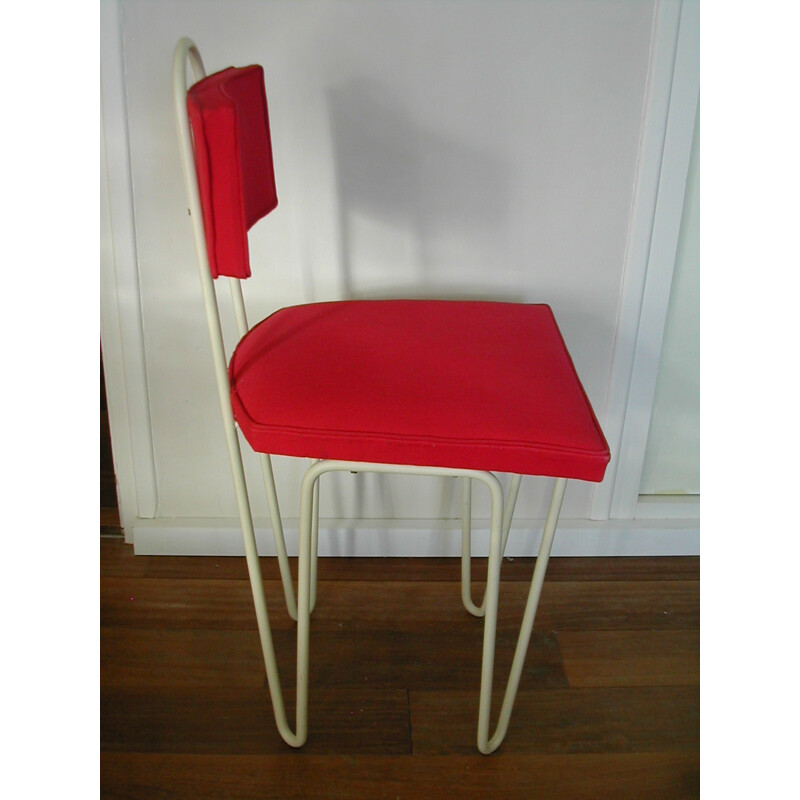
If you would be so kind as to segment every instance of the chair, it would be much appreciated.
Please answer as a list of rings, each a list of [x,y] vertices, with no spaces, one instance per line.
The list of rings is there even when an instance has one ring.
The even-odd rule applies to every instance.
[[[609,449],[579,380],[550,308],[546,305],[436,300],[370,300],[326,302],[283,308],[249,329],[240,281],[250,275],[247,230],[277,206],[263,68],[229,68],[207,77],[196,44],[184,37],[174,52],[173,83],[179,139],[217,384],[270,695],[279,733],[290,746],[301,747],[307,739],[309,624],[316,597],[319,478],[332,471],[421,474],[462,479],[462,601],[471,614],[484,617],[484,628],[477,744],[483,754],[496,751],[506,733],[528,646],[567,479],[601,481],[609,458]],[[494,734],[489,733],[500,570],[522,474],[556,478],[504,699]],[[285,712],[262,582],[237,428],[260,458],[287,608],[297,623],[296,727],[292,732]],[[295,600],[270,458],[274,454],[313,459],[302,480],[297,596]],[[491,526],[487,584],[480,606],[472,600],[470,583],[471,492],[473,480],[487,485],[491,495]],[[240,339],[229,361],[225,354],[214,281],[228,276]],[[513,473],[507,499],[495,472]],[[187,90],[187,60],[191,63],[196,82]]]

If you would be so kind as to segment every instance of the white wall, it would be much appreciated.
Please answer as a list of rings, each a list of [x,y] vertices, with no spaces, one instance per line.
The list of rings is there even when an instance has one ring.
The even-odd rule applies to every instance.
[[[475,296],[552,304],[588,394],[602,422],[606,413],[645,105],[655,8],[655,0],[571,0],[501,3],[433,1],[334,2],[209,0],[202,2],[128,0],[119,4],[138,284],[141,301],[141,381],[147,384],[147,409],[131,425],[131,437],[151,437],[156,510],[138,515],[160,519],[233,518],[236,510],[219,418],[174,129],[171,92],[171,58],[176,39],[185,34],[197,41],[209,72],[234,64],[261,63],[265,68],[280,207],[250,233],[253,276],[244,289],[252,322],[285,304],[377,294]],[[322,515],[414,519],[454,517],[458,506],[449,481],[365,476],[332,476],[322,489]],[[275,473],[285,515],[296,516],[303,463],[278,457]],[[543,517],[549,482],[527,480],[516,511],[521,520]],[[575,481],[566,495],[564,518],[587,519],[593,487]],[[252,492],[255,516],[266,516],[266,503],[258,490]],[[260,478],[254,457],[245,464],[257,490]],[[474,513],[486,516],[485,498],[478,496]]]

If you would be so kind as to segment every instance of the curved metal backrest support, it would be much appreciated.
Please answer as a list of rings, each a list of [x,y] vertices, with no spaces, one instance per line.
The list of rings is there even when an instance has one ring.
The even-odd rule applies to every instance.
[[[206,71],[197,46],[191,39],[184,37],[176,45],[173,60],[173,95],[179,144],[188,204],[188,212],[191,218],[205,312],[211,347],[213,365],[239,512],[242,524],[254,592],[260,583],[260,569],[255,544],[252,517],[236,427],[231,404],[226,355],[214,282],[209,266],[199,189],[195,167],[192,133],[187,110],[187,62],[191,64],[195,81],[206,77]],[[259,454],[287,607],[291,618],[297,619],[296,605],[271,461],[268,454]],[[249,330],[240,279],[228,278],[239,337],[243,337]],[[262,614],[266,620],[266,606],[264,602]]]
[[[206,74],[202,59],[194,42],[187,38],[182,38],[176,46],[173,61],[173,92],[177,129],[188,204],[188,212],[191,218],[205,310],[211,343],[215,374],[222,404],[233,417],[230,407],[227,363],[214,284],[210,273],[198,183],[195,168],[192,136],[186,104],[187,86],[187,61],[191,62],[195,79],[202,79]]]
[[[303,744],[290,730],[287,722],[263,585],[250,505],[237,431],[230,401],[230,390],[224,344],[214,283],[209,269],[199,192],[194,163],[193,143],[186,104],[187,60],[191,62],[195,78],[199,80],[207,75],[197,46],[189,38],[182,38],[176,46],[173,61],[173,92],[179,143],[190,214],[192,222],[205,311],[211,345],[213,363],[226,441],[243,535],[244,546],[269,689],[277,725],[283,738],[292,746]],[[296,608],[269,456],[262,454],[261,461],[269,502],[287,605],[290,615],[296,618]],[[242,336],[248,330],[239,280],[231,279],[236,319]]]
[[[173,95],[181,157],[190,215],[192,219],[198,257],[201,267],[205,267],[208,273],[208,259],[203,227],[199,188],[195,168],[193,143],[186,102],[187,90],[187,61],[191,63],[195,80],[200,80],[206,76],[205,68],[197,46],[191,39],[183,37],[176,46],[173,59]]]

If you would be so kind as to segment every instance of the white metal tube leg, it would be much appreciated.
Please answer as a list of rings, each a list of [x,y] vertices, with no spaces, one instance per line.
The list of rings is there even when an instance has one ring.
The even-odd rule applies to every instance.
[[[231,424],[227,426],[229,452],[242,528],[246,559],[254,602],[259,633],[276,724],[282,738],[291,746],[298,747],[304,743],[304,737],[301,741],[290,729],[287,721],[278,668],[274,650],[255,537],[238,440],[230,418]]]
[[[260,463],[267,497],[272,529],[288,613],[292,619],[297,620],[297,610],[285,542],[271,459],[269,454],[259,453]],[[230,288],[234,312],[238,333],[240,339],[246,335],[249,329],[240,279],[229,278],[228,282]]]
[[[484,613],[484,604],[479,607],[474,604],[471,594],[471,503],[472,490],[471,478],[462,476],[462,501],[461,505],[462,527],[461,585],[462,599],[463,604],[467,611],[474,616],[481,617]]]
[[[499,481],[496,481],[496,486],[489,484],[492,493],[490,543],[487,582],[484,600],[485,606],[484,639],[483,644],[481,682],[479,705],[478,740],[479,749],[483,750],[481,743],[488,739],[488,732],[491,707],[491,694],[493,678],[497,615],[499,596],[499,582],[501,562],[503,495]]]
[[[293,620],[297,621],[297,609],[282,523],[270,456],[266,454],[259,454],[262,472],[268,503],[271,523],[285,599],[288,613]]]
[[[506,547],[510,532],[511,525],[517,500],[522,476],[518,474],[513,474],[508,494],[505,500],[503,516],[503,526],[502,524],[503,535],[501,553],[505,554]]]
[[[301,486],[300,528],[298,574],[298,598],[297,657],[296,728],[299,745],[305,743],[307,736],[310,629],[310,616],[316,592],[316,552],[318,529],[318,481],[321,474],[326,471],[326,464],[319,460],[306,471]]]
[[[317,593],[318,551],[319,517],[319,478],[313,484],[311,533],[310,592],[310,611],[313,611],[316,603]]]
[[[312,466],[305,474],[301,487],[300,530],[299,541],[298,578],[298,597],[297,656],[296,726],[297,737],[301,744],[306,742],[307,735],[309,668],[310,625],[312,585],[312,565],[313,559],[312,548],[314,521],[315,489],[319,475]]]
[[[462,480],[462,548],[461,565],[462,601],[467,611],[474,616],[480,617],[485,615],[486,600],[485,596],[480,606],[476,606],[472,600],[471,591],[471,480],[465,476]],[[521,480],[521,475],[513,474],[509,492],[503,507],[501,555],[505,552]]]
[[[508,682],[495,733],[492,737],[488,736],[497,616],[500,563],[502,556],[500,547],[502,543],[493,526],[490,546],[489,577],[487,585],[487,605],[484,635],[484,644],[480,710],[478,733],[478,749],[485,754],[491,753],[499,747],[506,734],[533,628],[534,620],[542,588],[566,486],[566,479],[560,478],[556,480],[545,525]]]

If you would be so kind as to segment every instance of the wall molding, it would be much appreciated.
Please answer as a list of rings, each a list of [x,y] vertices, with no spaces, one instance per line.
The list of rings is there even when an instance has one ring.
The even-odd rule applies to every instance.
[[[647,519],[653,520],[660,519],[700,519],[700,494],[696,495],[639,495],[635,516],[636,520]]]
[[[699,98],[699,8],[696,0],[685,0],[682,5],[664,146],[635,351],[632,367],[610,512],[612,518],[627,519],[636,516],[640,483],[654,402],[686,192],[687,180]]]
[[[700,551],[700,527],[698,519],[618,520],[596,522],[581,520],[561,520],[555,539],[552,555],[578,557],[601,556],[698,556]],[[358,521],[321,519],[319,540],[321,556],[370,557],[379,556],[423,557],[457,557],[461,551],[461,529],[459,520],[372,520]],[[136,555],[227,556],[240,556],[244,554],[241,530],[236,519],[182,519],[138,519],[133,526],[133,542]],[[505,554],[510,557],[534,556],[538,550],[544,520],[523,520],[514,521]],[[264,556],[276,555],[271,529],[268,521],[255,519],[258,552]],[[473,520],[473,553],[477,556],[487,556],[489,537],[488,520]],[[298,519],[288,519],[284,521],[287,550],[292,557],[298,553]]]
[[[157,492],[140,292],[125,83],[125,67],[123,37],[123,10],[119,2],[103,2],[100,7],[101,37],[101,269],[100,326],[111,438],[121,521],[128,542],[132,539],[131,528],[137,516],[156,516]]]
[[[629,233],[621,292],[620,307],[605,416],[601,420],[612,454],[605,480],[594,489],[589,514],[590,519],[634,518],[655,388],[653,375],[657,375],[680,224],[699,87],[699,68],[697,62],[699,20],[696,0],[658,0],[654,20],[650,64]]]

